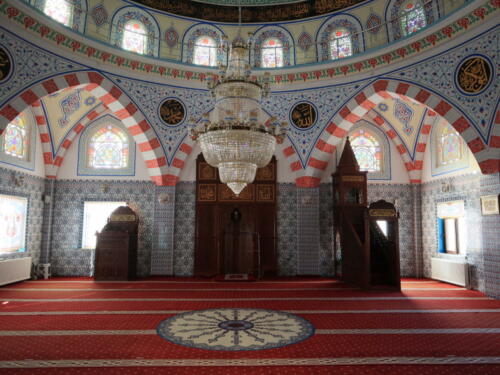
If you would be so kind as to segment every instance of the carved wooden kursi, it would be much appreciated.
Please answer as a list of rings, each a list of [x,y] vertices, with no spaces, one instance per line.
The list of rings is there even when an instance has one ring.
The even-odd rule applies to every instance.
[[[267,276],[276,274],[277,266],[276,213],[276,161],[274,157],[267,167],[258,169],[255,181],[244,189],[239,196],[235,196],[229,188],[219,180],[217,169],[208,165],[201,154],[197,157],[196,228],[195,263],[194,273],[198,276],[211,276],[228,273],[237,273],[238,269],[243,273],[247,272],[248,268],[245,264],[245,258],[233,253],[232,260],[228,260],[227,247],[225,253],[224,248],[230,236],[245,236],[252,237],[252,241],[257,241],[260,248],[260,260],[254,259],[254,264],[251,268],[253,273]],[[240,216],[236,221],[234,214],[236,209]]]
[[[138,241],[138,216],[131,208],[122,206],[113,211],[107,223],[97,237],[96,253],[95,258],[95,269],[94,276],[95,280],[132,280],[136,278],[137,249]]]

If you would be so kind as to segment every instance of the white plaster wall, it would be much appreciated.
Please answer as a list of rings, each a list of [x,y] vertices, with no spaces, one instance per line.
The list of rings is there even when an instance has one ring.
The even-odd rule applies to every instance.
[[[70,179],[93,180],[151,180],[144,161],[140,152],[136,146],[135,172],[135,176],[79,176],[77,172],[78,158],[78,146],[80,135],[74,141],[66,153],[62,164],[58,172],[57,179]]]

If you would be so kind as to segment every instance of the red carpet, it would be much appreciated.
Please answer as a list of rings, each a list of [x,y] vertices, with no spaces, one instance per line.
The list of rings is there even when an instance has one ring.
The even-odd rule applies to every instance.
[[[384,290],[362,292],[342,283],[325,279],[280,279],[261,282],[213,282],[202,279],[156,278],[133,282],[108,282],[96,283],[87,278],[57,278],[47,281],[24,282],[0,288],[0,374],[239,374],[416,374],[500,374],[500,301],[490,299],[477,292],[429,280],[404,279],[402,293]],[[309,321],[315,328],[315,334],[304,341],[274,349],[235,351],[216,351],[178,345],[157,335],[156,328],[160,322],[182,312],[216,308],[251,308],[277,310],[295,314]]]

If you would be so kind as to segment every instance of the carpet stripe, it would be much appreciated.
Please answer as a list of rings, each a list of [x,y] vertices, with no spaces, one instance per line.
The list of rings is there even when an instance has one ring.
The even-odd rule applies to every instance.
[[[149,292],[169,291],[176,292],[214,292],[235,291],[239,292],[246,291],[257,291],[262,292],[263,288],[202,288],[191,289],[193,288],[135,288],[131,289],[115,288],[33,288],[1,288],[0,291],[31,292],[38,292],[42,291],[47,292],[93,291],[106,292],[138,292],[136,291]],[[359,288],[341,287],[343,288],[287,288],[286,290],[281,288],[266,288],[265,291],[277,291],[281,292],[286,291],[324,291],[331,292],[359,290]],[[465,288],[458,287],[456,288],[401,288],[402,291],[408,290],[411,291],[453,291],[468,290]]]
[[[241,284],[248,285],[249,283],[254,284],[305,284],[303,283],[312,284],[345,284],[341,281],[332,279],[326,280],[308,280],[286,281],[287,280],[279,281],[253,281],[249,282],[231,281],[218,282],[212,281],[196,281],[184,280],[180,281],[166,280],[142,280],[120,281],[96,281],[91,279],[89,280],[28,280],[24,283],[33,283],[37,284],[46,283],[52,284],[53,283],[72,283],[79,284],[83,283],[100,284],[122,284],[126,283],[135,284],[147,283],[156,284],[203,284],[220,285],[224,284],[228,285]],[[440,281],[424,280],[422,281],[402,281],[402,285],[407,283],[432,284],[443,285]]]
[[[278,300],[283,301],[362,301],[369,301],[416,300],[492,300],[491,298],[483,297],[434,297],[427,296],[423,297],[324,297],[310,298],[306,297],[296,298],[281,298],[277,297],[261,298],[182,298],[41,298],[37,299],[27,298],[8,298],[2,297],[0,300],[12,302],[97,302],[110,302],[133,301],[165,301],[182,302],[199,301],[203,302],[214,301],[274,301]]]
[[[500,334],[500,328],[461,328],[457,329],[330,329],[319,329],[315,330],[315,334],[326,335],[359,335],[376,334],[376,335],[427,334]],[[0,336],[76,336],[99,335],[157,335],[157,330],[54,330],[22,331],[15,331],[0,331]]]
[[[410,310],[394,309],[392,310],[281,310],[289,313],[300,314],[368,314],[419,313],[500,313],[500,309],[462,309],[424,310]],[[0,316],[26,316],[49,315],[109,315],[114,314],[119,315],[123,314],[128,315],[139,315],[162,314],[176,314],[186,312],[192,310],[180,310],[145,310],[141,311],[137,310],[123,311],[112,311],[106,310],[102,311],[45,311],[23,312],[0,312]]]
[[[171,367],[188,366],[194,367],[203,366],[231,367],[236,366],[313,366],[364,365],[401,365],[405,364],[416,365],[428,364],[433,365],[468,364],[500,364],[500,357],[349,357],[345,358],[278,358],[256,359],[134,359],[72,360],[32,360],[0,361],[0,368],[43,368],[66,367],[162,367],[167,366]]]

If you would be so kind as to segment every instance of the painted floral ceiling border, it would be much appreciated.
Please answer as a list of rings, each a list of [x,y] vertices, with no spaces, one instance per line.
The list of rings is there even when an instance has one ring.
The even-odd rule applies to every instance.
[[[286,73],[271,75],[271,82],[275,84],[314,81],[365,72],[381,66],[388,65],[433,47],[461,34],[472,26],[493,16],[500,7],[500,0],[488,0],[465,16],[445,26],[439,30],[423,37],[405,46],[378,56],[340,66],[301,72]],[[181,80],[206,80],[208,76],[217,76],[217,74],[206,73],[168,67],[164,65],[142,62],[98,49],[59,32],[40,22],[4,0],[0,0],[0,15],[16,22],[28,30],[47,40],[51,41],[62,47],[66,48],[79,55],[112,65],[150,74],[155,74]]]

